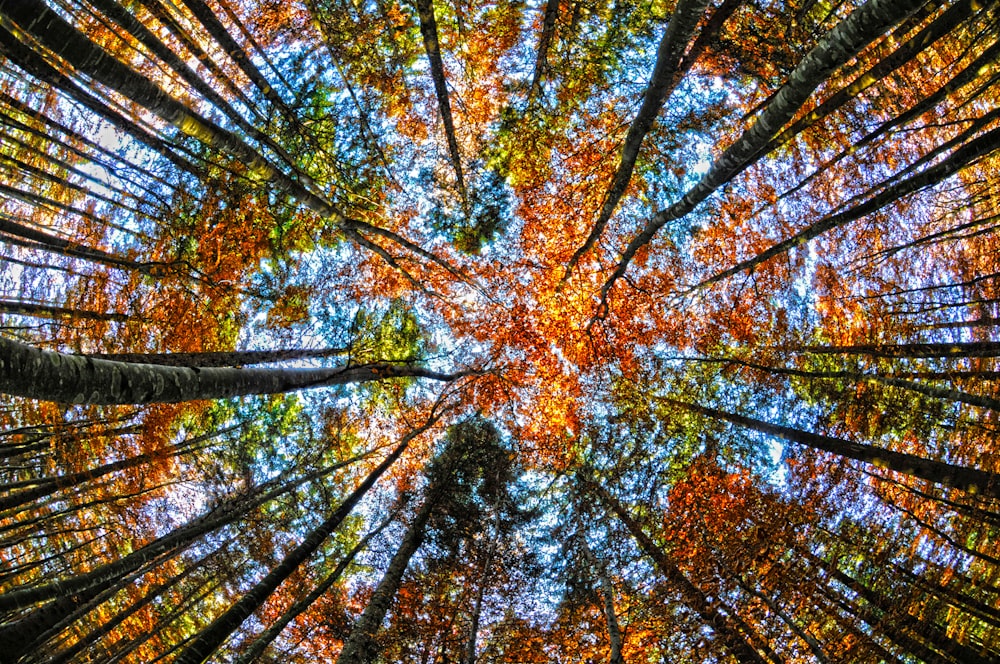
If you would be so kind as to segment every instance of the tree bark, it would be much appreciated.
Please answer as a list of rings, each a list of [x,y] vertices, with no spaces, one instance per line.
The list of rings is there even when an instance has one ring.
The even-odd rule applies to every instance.
[[[712,418],[730,422],[795,443],[844,457],[861,461],[935,483],[995,498],[1000,498],[1000,475],[978,469],[959,466],[914,455],[878,448],[870,445],[773,424],[752,418],[660,396],[659,401]]]
[[[602,287],[601,298],[603,304],[614,284],[625,272],[638,250],[649,242],[665,224],[685,216],[721,186],[762,156],[761,149],[794,115],[812,93],[827,77],[890,27],[908,16],[924,4],[924,0],[870,0],[843,20],[821,39],[792,72],[786,82],[750,128],[717,158],[702,179],[677,202],[653,216],[627,246],[615,270]]]
[[[370,540],[384,530],[395,516],[390,514],[380,525],[370,532],[341,560],[333,571],[328,575],[312,590],[308,594],[288,608],[286,612],[255,639],[246,650],[239,655],[233,664],[254,664],[266,649],[294,619],[303,613],[335,584],[346,569],[353,561],[359,552],[365,548]]]
[[[380,380],[401,377],[421,377],[449,382],[465,374],[445,374],[410,365],[385,363],[327,368],[214,368],[180,367],[111,361],[38,349],[16,341],[0,338],[0,393],[60,403],[121,404],[172,403],[194,400],[215,399],[254,394],[273,394],[309,388]]]
[[[623,523],[644,552],[656,565],[667,581],[679,594],[682,602],[686,607],[700,616],[704,623],[716,633],[726,649],[730,651],[741,663],[765,664],[765,661],[748,640],[749,635],[741,633],[731,617],[719,611],[718,606],[713,602],[696,586],[680,570],[642,529],[640,525],[628,512],[606,489],[590,479],[583,479],[584,486],[593,491],[597,496]]]
[[[333,534],[357,504],[407,448],[410,442],[433,425],[438,418],[434,417],[423,425],[406,435],[399,444],[365,479],[326,520],[308,534],[303,541],[283,558],[281,562],[233,605],[201,632],[173,661],[177,664],[201,664],[210,657],[221,644],[252,614],[261,607],[271,594],[320,548],[329,536]]]
[[[463,175],[462,162],[454,126],[443,64],[440,51],[433,5],[433,0],[414,0],[418,11],[421,34],[430,65],[430,70],[443,123],[451,161],[456,174],[456,180],[463,208],[468,213],[469,203]]]
[[[111,361],[167,366],[207,368],[212,367],[239,367],[250,365],[290,361],[302,359],[321,359],[349,353],[351,348],[302,349],[293,348],[287,349],[247,351],[234,351],[178,353],[95,353],[80,356]]]
[[[184,106],[147,78],[135,72],[99,47],[39,0],[0,0],[0,12],[14,22],[46,48],[63,58],[76,69],[159,116],[163,120],[203,143],[229,152],[243,162],[249,172],[283,187],[294,197],[309,208],[337,223],[346,222],[346,217],[327,201],[319,197],[298,181],[281,172],[262,156],[233,134]]]
[[[530,110],[541,90],[541,83],[547,68],[548,54],[555,30],[556,19],[558,18],[559,0],[547,0],[543,16],[542,28],[539,38],[534,69],[528,93],[526,106]]]
[[[0,300],[0,313],[56,320],[87,320],[109,322],[127,322],[133,318],[129,315],[120,313],[95,311],[41,304],[4,300]]]
[[[582,530],[577,533],[582,554],[593,572],[598,578],[601,588],[602,609],[608,631],[609,645],[608,664],[624,664],[622,652],[622,635],[615,609],[613,584],[605,566],[593,553],[586,541],[585,535]]]
[[[109,580],[116,581],[167,553],[182,550],[200,537],[240,518],[251,510],[264,504],[290,491],[306,482],[319,478],[357,459],[352,459],[335,466],[315,471],[295,480],[279,483],[277,478],[270,483],[258,486],[251,492],[236,496],[205,514],[192,520],[118,560],[96,567],[88,572],[22,589],[12,590],[0,595],[0,612],[27,607],[55,598],[57,602],[67,600],[74,604],[78,603],[78,597]],[[0,628],[0,644],[4,643],[8,627]],[[43,613],[52,609],[51,603],[38,611]]]
[[[822,234],[868,215],[908,195],[940,183],[974,161],[1000,148],[1000,129],[994,129],[957,149],[946,159],[923,171],[895,183],[897,175],[876,186],[883,190],[866,201],[837,214],[830,215],[808,226],[793,236],[772,246],[749,259],[745,260],[702,281],[683,293],[686,294],[724,280],[743,271],[751,271],[768,260],[806,243]]]
[[[379,628],[400,585],[404,574],[412,557],[424,540],[426,526],[436,502],[437,492],[429,490],[424,502],[405,532],[400,544],[362,614],[359,618],[345,641],[336,664],[367,664],[376,660],[377,648],[374,637]]]
[[[572,256],[566,268],[566,277],[570,274],[581,257],[589,251],[598,240],[620,201],[631,179],[643,140],[652,127],[661,108],[680,80],[683,72],[680,67],[685,50],[708,4],[708,0],[679,0],[659,44],[654,69],[644,94],[642,104],[627,133],[618,167],[606,192],[602,207],[590,233],[583,244]]]

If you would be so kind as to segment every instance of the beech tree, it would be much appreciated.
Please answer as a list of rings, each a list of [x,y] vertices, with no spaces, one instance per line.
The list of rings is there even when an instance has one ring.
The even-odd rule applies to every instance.
[[[970,0],[778,0],[335,1],[0,0],[0,526],[0,662],[302,662],[357,661],[986,662],[1000,660],[1000,481],[999,252],[1000,78],[998,5]]]

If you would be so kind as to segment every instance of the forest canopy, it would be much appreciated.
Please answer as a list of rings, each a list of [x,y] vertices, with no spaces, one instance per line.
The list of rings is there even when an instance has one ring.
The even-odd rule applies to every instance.
[[[1000,245],[1000,6],[992,0],[409,0],[0,0],[0,664],[461,662],[984,663],[1000,661]]]

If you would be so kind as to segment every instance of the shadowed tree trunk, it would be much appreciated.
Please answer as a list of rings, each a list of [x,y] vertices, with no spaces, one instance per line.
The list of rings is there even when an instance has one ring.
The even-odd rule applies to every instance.
[[[692,35],[708,4],[708,0],[679,0],[659,44],[655,66],[644,94],[642,104],[627,133],[618,167],[606,192],[602,207],[589,235],[582,246],[575,252],[567,264],[566,275],[570,274],[581,257],[589,251],[598,240],[625,192],[631,178],[643,139],[652,127],[658,113],[682,77],[683,71],[680,67],[683,55]]]
[[[585,534],[582,529],[578,533],[579,545],[584,558],[599,581],[601,589],[602,611],[604,615],[608,633],[609,645],[608,664],[624,664],[622,652],[622,634],[615,609],[614,590],[610,576],[604,563],[595,556],[587,543]]]
[[[658,401],[715,419],[726,421],[793,442],[844,457],[861,461],[938,484],[995,498],[1000,498],[1000,475],[989,472],[884,449],[870,445],[773,424],[757,419],[659,396]]]
[[[377,527],[366,535],[338,564],[335,569],[304,597],[296,602],[277,620],[256,638],[236,660],[233,664],[254,664],[266,649],[292,621],[302,614],[324,594],[332,588],[355,558],[367,545],[370,540],[385,529],[395,516],[394,514],[388,517]]]
[[[539,38],[532,78],[527,97],[527,108],[531,108],[541,91],[541,83],[547,69],[548,54],[555,31],[555,27],[559,8],[559,0],[547,0],[543,15],[542,28]]]
[[[197,636],[173,662],[177,664],[201,664],[210,657],[221,644],[242,625],[247,618],[263,605],[275,590],[318,550],[393,463],[398,460],[413,439],[431,427],[438,418],[434,417],[422,426],[406,435],[393,451],[365,479],[334,512],[314,530],[259,582]]]
[[[736,617],[727,615],[696,586],[687,577],[668,557],[643,530],[641,526],[629,513],[624,506],[603,487],[591,479],[581,477],[583,486],[597,497],[625,526],[644,552],[654,563],[669,584],[675,589],[684,605],[699,616],[716,634],[726,649],[730,652],[742,663],[765,664],[765,660],[749,641],[750,634],[739,630]]]
[[[469,202],[464,180],[461,156],[459,149],[452,116],[446,79],[439,45],[437,28],[432,0],[414,0],[418,11],[421,34],[430,65],[430,70],[443,123],[451,161],[455,171],[457,184],[464,211],[469,212]]]

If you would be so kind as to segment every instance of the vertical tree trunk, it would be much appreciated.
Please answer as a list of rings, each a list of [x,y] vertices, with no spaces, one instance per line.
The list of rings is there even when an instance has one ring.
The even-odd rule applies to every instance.
[[[542,28],[539,38],[534,69],[528,93],[526,106],[530,110],[541,91],[541,83],[547,68],[548,54],[555,30],[556,19],[558,18],[559,0],[547,0],[543,16]]]
[[[345,641],[341,652],[337,660],[337,664],[368,664],[376,660],[377,650],[374,638],[400,585],[404,574],[413,555],[423,542],[426,526],[435,505],[435,492],[429,492],[424,502],[405,532],[394,555],[362,614],[359,618]]]
[[[586,541],[585,535],[581,530],[578,534],[581,551],[590,568],[597,577],[601,586],[602,608],[608,632],[609,646],[608,664],[624,664],[622,652],[622,635],[615,609],[613,585],[605,565],[596,558]]]

